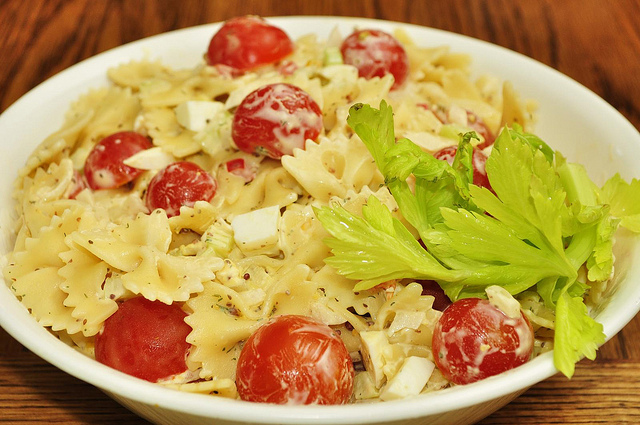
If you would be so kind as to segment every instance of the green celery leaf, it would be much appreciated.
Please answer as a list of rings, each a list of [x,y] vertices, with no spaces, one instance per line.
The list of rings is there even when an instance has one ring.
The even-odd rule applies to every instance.
[[[575,370],[575,363],[583,358],[595,359],[598,346],[604,343],[605,339],[602,325],[593,320],[588,314],[587,308],[581,296],[572,296],[563,291],[557,302],[554,342],[554,364],[566,377],[571,377]]]
[[[499,201],[488,191],[471,188],[472,201],[489,214],[497,218],[514,231],[521,239],[526,240],[541,250],[549,250],[568,265],[569,261],[565,258],[563,239],[563,218],[570,216],[565,201],[566,194],[562,188],[561,182],[552,165],[546,159],[541,151],[532,149],[528,144],[523,143],[517,139],[512,139],[507,132],[503,131],[496,141],[496,145],[486,163],[487,174]]]
[[[520,239],[529,241],[537,246],[545,246],[540,230],[526,218],[520,214],[510,206],[504,203],[499,199],[488,189],[480,187],[471,187],[470,190],[474,203],[484,210],[490,215],[498,220],[514,232]]]
[[[563,235],[566,237],[572,236],[590,227],[597,226],[602,219],[609,215],[610,207],[606,205],[583,206],[579,202],[575,202],[570,207],[568,215],[563,217]]]
[[[434,181],[448,174],[454,175],[454,172],[446,161],[438,160],[431,155],[425,152],[417,145],[407,139],[401,139],[393,146],[388,149],[385,155],[385,166],[381,170],[387,182],[398,180],[405,181],[412,174],[418,178]]]
[[[563,256],[559,256],[553,251],[535,246],[522,239],[511,229],[498,220],[489,216],[463,210],[455,211],[447,209],[442,209],[445,224],[450,230],[448,231],[450,247],[460,255],[486,265],[474,270],[474,274],[466,280],[470,282],[481,282],[487,279],[492,279],[497,282],[503,282],[504,276],[488,274],[489,269],[499,273],[523,276],[527,273],[532,277],[525,279],[530,286],[545,277],[552,276],[569,276],[573,278],[577,275],[575,271],[566,261]],[[495,266],[490,268],[486,266]]]
[[[352,106],[349,111],[347,122],[360,138],[367,147],[381,171],[385,169],[386,164],[385,155],[395,145],[395,138],[393,118],[393,113],[391,107],[383,100],[380,104],[380,109],[373,108],[369,105],[359,103]]]
[[[339,206],[315,208],[316,215],[332,237],[326,241],[334,254],[325,261],[343,275],[359,281],[354,290],[368,289],[387,280],[405,278],[437,280],[452,300],[472,296],[484,297],[486,286],[499,284],[514,295],[534,287],[547,307],[556,311],[555,364],[567,377],[572,375],[577,361],[583,357],[594,358],[598,345],[604,342],[603,328],[590,317],[582,298],[588,287],[577,280],[577,270],[586,263],[591,281],[608,278],[612,267],[611,241],[619,220],[631,230],[640,231],[640,181],[634,179],[629,185],[616,175],[599,191],[581,166],[569,163],[537,136],[525,132],[517,125],[501,130],[485,166],[493,191],[473,185],[472,139],[478,137],[472,132],[462,134],[453,165],[437,160],[407,139],[395,140],[392,108],[382,101],[379,110],[359,103],[350,109],[348,123],[370,151],[405,219],[418,230],[426,250],[377,198],[371,197],[359,218]]]
[[[443,206],[452,208],[463,207],[472,210],[478,209],[469,202],[469,183],[473,177],[472,152],[471,140],[478,137],[475,132],[466,133],[461,140],[452,166],[445,161],[437,159],[407,139],[395,141],[393,129],[393,111],[383,100],[377,110],[368,105],[357,104],[351,107],[347,122],[361,139],[373,156],[405,218],[422,235],[429,232],[434,225],[442,221],[440,210]],[[408,185],[407,178],[412,174],[415,178],[415,191]]]
[[[610,205],[612,215],[621,219],[620,225],[636,233],[640,233],[640,180],[634,179],[629,183],[625,182],[618,173],[605,183],[600,192],[600,195],[603,202]]]
[[[614,261],[613,254],[613,237],[621,220],[609,217],[600,221],[597,227],[597,235],[596,242],[591,255],[587,261],[588,279],[592,281],[604,281],[610,279],[613,272],[613,265]]]
[[[593,207],[598,205],[597,192],[597,188],[588,175],[585,168],[579,164],[567,162],[563,160],[556,168],[562,185],[567,195],[567,199],[572,203],[578,203],[583,206]]]
[[[613,270],[613,236],[622,220],[612,217],[609,213],[614,211],[612,207],[598,204],[597,189],[589,177],[584,167],[578,164],[563,162],[558,169],[560,178],[566,188],[569,200],[583,206],[578,215],[574,214],[578,223],[584,227],[585,220],[590,225],[595,225],[595,230],[581,230],[575,233],[566,251],[570,259],[578,267],[586,261],[589,281],[603,281],[609,279]],[[606,183],[599,197],[616,201],[616,211],[626,213],[626,197],[633,197],[632,185],[625,183],[617,174]],[[585,259],[588,248],[591,251]],[[638,185],[639,195],[640,197],[640,185]],[[617,197],[623,197],[617,202]]]
[[[567,286],[567,294],[571,296],[572,297],[578,297],[583,298],[585,294],[589,287],[589,285],[578,280],[577,280],[572,283],[572,284]],[[560,293],[559,296],[561,295]]]
[[[463,134],[460,140],[452,166],[452,167],[457,173],[459,180],[459,189],[466,192],[466,190],[473,181],[473,174],[474,170],[473,163],[473,150],[472,139],[479,139],[476,133],[474,131]]]
[[[564,285],[562,283],[566,282],[566,278],[559,278],[556,276],[551,276],[541,280],[537,283],[536,288],[538,293],[541,297],[544,302],[546,307],[555,310],[559,293],[558,288],[564,288]]]
[[[445,178],[433,183],[421,179],[415,182],[415,194],[406,181],[395,180],[388,183],[388,187],[399,207],[403,216],[418,232],[423,240],[432,231],[433,226],[443,221],[441,213],[441,206],[445,205],[453,207],[459,204],[460,199],[457,195],[455,191],[451,190],[451,178]]]
[[[391,211],[372,195],[363,209],[363,217],[355,216],[340,206],[316,208],[314,212],[326,230],[334,237],[325,241],[335,255],[326,259],[326,263],[333,267],[342,275],[361,281],[355,286],[354,290],[365,290],[388,280],[401,278],[459,280],[465,276],[464,272],[450,270],[441,265],[436,259],[425,250],[400,221],[392,217]]]
[[[441,209],[446,208],[456,209],[460,207],[468,206],[468,202],[466,202],[454,188],[455,184],[452,178],[448,177],[440,180],[434,183],[428,182],[422,179],[417,179],[415,185],[414,195],[418,207],[426,217],[425,219],[429,232],[433,226],[443,221]],[[421,235],[426,232],[420,231]]]
[[[552,163],[554,158],[554,151],[541,139],[537,136],[533,134],[524,132],[522,126],[516,123],[514,123],[512,128],[504,128],[509,134],[512,139],[518,140],[529,145],[533,149],[541,152],[549,163]]]

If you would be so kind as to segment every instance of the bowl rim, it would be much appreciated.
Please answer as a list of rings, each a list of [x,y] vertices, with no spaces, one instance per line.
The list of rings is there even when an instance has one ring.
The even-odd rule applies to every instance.
[[[37,355],[69,374],[104,390],[135,401],[176,411],[205,417],[271,424],[310,423],[366,423],[406,419],[439,414],[490,401],[527,388],[557,373],[553,363],[552,352],[545,353],[522,366],[495,377],[464,386],[446,389],[415,398],[382,403],[361,403],[342,406],[281,406],[261,404],[181,392],[143,381],[109,368],[81,354],[57,339],[31,318],[6,285],[0,285],[0,300],[3,304],[11,297],[15,302],[0,310],[0,324],[8,333]],[[351,27],[370,25],[383,29],[402,28],[435,36],[439,39],[454,40],[457,46],[470,46],[510,57],[548,78],[558,81],[570,91],[586,99],[610,116],[616,127],[640,146],[640,133],[620,113],[590,90],[556,70],[519,53],[481,40],[447,31],[410,24],[365,18],[322,16],[267,17],[266,19],[288,31],[292,28],[306,28],[308,33],[321,24],[332,28],[337,24]],[[114,66],[120,56],[129,57],[131,52],[143,49],[151,43],[161,43],[174,37],[183,37],[214,32],[222,24],[218,22],[171,31],[122,45],[84,60],[62,71],[29,91],[0,115],[0,128],[21,113],[45,91],[53,91],[59,83],[62,88],[77,74],[87,68],[106,65]],[[628,298],[624,304],[629,309],[616,316],[606,316],[605,331],[608,340],[633,318],[640,309],[640,288],[634,291],[630,289],[624,292]],[[27,316],[32,323],[25,322]]]

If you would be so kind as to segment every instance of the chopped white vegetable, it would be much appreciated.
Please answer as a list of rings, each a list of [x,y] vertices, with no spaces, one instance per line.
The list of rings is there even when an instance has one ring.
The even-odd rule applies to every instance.
[[[419,395],[427,383],[435,367],[434,363],[425,358],[414,356],[406,358],[399,371],[385,386],[380,394],[380,398],[384,401],[399,399]]]
[[[310,307],[310,316],[320,322],[331,326],[341,324],[345,322],[345,318],[333,311],[330,307],[326,305],[325,299],[320,299],[320,300],[313,302]]]
[[[204,130],[208,123],[219,113],[225,109],[223,103],[214,101],[187,101],[178,105],[175,109],[176,118],[179,124],[192,131],[197,132]]]
[[[161,147],[154,147],[140,151],[123,161],[124,164],[131,167],[144,170],[158,170],[162,169],[176,161],[175,157],[162,149]]]
[[[266,297],[266,292],[261,288],[251,289],[251,290],[239,292],[243,300],[249,308],[257,307],[259,305],[263,303]]]
[[[384,331],[365,331],[360,333],[361,343],[362,341],[361,352],[363,357],[363,361],[367,370],[371,374],[374,383],[377,388],[381,387],[385,378],[384,367],[386,363],[384,351],[389,348],[390,344]]]
[[[212,249],[219,257],[226,258],[234,247],[234,237],[232,227],[227,222],[222,219],[218,219],[208,228],[200,239],[205,243],[207,247]]]
[[[224,259],[222,268],[216,272],[216,279],[223,284],[228,287],[233,288],[239,287],[245,284],[245,280],[240,275],[240,271],[236,265],[232,261],[228,259]]]
[[[495,285],[493,285],[486,288],[485,291],[491,304],[513,319],[518,319],[521,315],[521,305],[505,288]]]
[[[391,335],[404,329],[417,330],[424,321],[426,321],[426,313],[422,311],[398,310],[400,311],[397,311],[393,321],[389,328],[388,332]]]
[[[102,286],[103,288],[102,295],[105,300],[117,300],[124,296],[127,293],[120,275],[115,273],[110,276],[106,278]]]
[[[279,205],[260,209],[236,216],[231,223],[234,233],[235,242],[243,252],[260,250],[276,244],[279,238],[279,230],[280,210]]]
[[[343,39],[343,37],[338,26],[336,24],[332,30],[327,39],[326,43],[327,47],[340,47],[342,43]]]
[[[144,114],[140,113],[136,116],[136,117],[134,121],[133,128],[134,131],[140,133],[144,135],[147,135],[147,130],[146,128]]]
[[[324,52],[323,61],[324,66],[337,65],[343,64],[343,59],[339,47],[335,47],[327,47]]]
[[[330,80],[330,84],[333,83],[338,83],[339,84],[344,83],[353,84],[358,78],[358,69],[352,65],[340,64],[332,64],[321,69],[320,74],[324,77]]]
[[[464,127],[468,126],[467,111],[463,108],[457,105],[451,105],[447,113],[448,118],[451,123],[454,123]]]
[[[437,135],[427,131],[405,131],[403,137],[409,138],[409,139],[419,146],[431,152],[436,152],[442,149],[450,146],[457,145],[457,143],[451,139]],[[439,126],[438,131],[442,128]]]
[[[357,401],[358,400],[363,400],[375,398],[379,396],[379,389],[376,387],[370,374],[366,372],[362,372],[355,375],[353,393]]]

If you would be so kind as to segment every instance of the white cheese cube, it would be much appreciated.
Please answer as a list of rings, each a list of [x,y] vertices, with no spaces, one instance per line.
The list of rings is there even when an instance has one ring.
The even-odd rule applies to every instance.
[[[420,357],[412,356],[407,357],[397,373],[386,385],[383,389],[380,395],[380,399],[386,401],[404,398],[419,395],[427,383],[435,367],[434,363],[427,359]]]
[[[140,151],[123,161],[124,164],[131,167],[144,170],[158,170],[162,169],[176,161],[175,157],[162,149],[161,147],[154,147]]]
[[[276,244],[279,239],[279,231],[280,209],[279,205],[260,209],[236,216],[231,222],[234,233],[235,242],[243,252],[259,250]]]
[[[224,103],[213,101],[187,101],[180,104],[174,109],[178,123],[184,127],[192,131],[197,132],[204,130],[208,123],[219,113],[224,110]]]

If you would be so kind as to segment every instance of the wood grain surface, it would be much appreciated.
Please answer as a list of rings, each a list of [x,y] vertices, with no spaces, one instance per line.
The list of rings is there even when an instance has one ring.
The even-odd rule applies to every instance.
[[[407,22],[452,31],[488,41],[522,53],[555,68],[581,83],[602,97],[640,129],[640,0],[477,0],[473,1],[451,0],[367,0],[300,0],[191,1],[151,0],[0,0],[0,112],[4,110],[33,87],[60,71],[88,57],[128,42],[171,30],[222,20],[249,13],[265,16],[300,15],[331,15],[367,17]],[[602,347],[595,362],[579,362],[574,379],[556,376],[535,386],[513,402],[479,424],[640,424],[640,316],[637,316],[622,332]],[[118,405],[98,390],[56,369],[25,349],[0,329],[0,423],[25,424],[43,422],[73,424],[141,424],[146,423]]]

